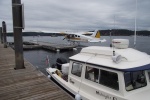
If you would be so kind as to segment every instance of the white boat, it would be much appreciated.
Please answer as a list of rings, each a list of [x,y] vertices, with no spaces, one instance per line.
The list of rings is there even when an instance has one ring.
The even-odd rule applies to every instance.
[[[71,62],[64,64],[62,64],[61,68],[47,68],[46,70],[52,79],[59,83],[60,85],[76,97],[76,100],[150,100],[150,55],[147,54],[131,48],[128,48],[129,42],[128,40],[124,39],[114,39],[113,42],[113,47],[100,47],[96,46],[86,47],[81,50],[81,52],[69,58]],[[60,69],[62,70],[57,70]]]

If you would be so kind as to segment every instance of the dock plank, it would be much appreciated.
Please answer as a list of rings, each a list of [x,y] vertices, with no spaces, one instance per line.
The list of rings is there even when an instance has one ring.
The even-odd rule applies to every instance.
[[[15,64],[15,60],[14,51],[9,47],[4,49],[2,44],[0,44],[0,100],[73,100],[73,98],[63,90],[60,88],[49,79],[41,72],[34,67],[31,63],[26,60],[25,59],[25,63],[24,63],[26,68],[24,69],[14,70]]]

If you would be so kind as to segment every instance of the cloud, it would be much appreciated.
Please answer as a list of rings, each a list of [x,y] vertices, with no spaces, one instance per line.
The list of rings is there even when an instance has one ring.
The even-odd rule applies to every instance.
[[[72,31],[81,30],[85,30],[104,29],[121,28],[134,30],[135,7],[135,0],[123,0],[125,1],[116,0],[66,0],[22,0],[22,4],[23,2],[25,6],[25,23],[26,27],[25,30],[40,31],[44,30],[49,31],[63,31],[74,30]],[[149,9],[150,9],[149,5],[150,1],[148,0],[141,1],[137,0],[138,2],[137,21],[138,29],[141,30],[149,30],[150,22],[149,17],[150,19]],[[0,10],[1,14],[0,17],[0,21],[4,20],[8,23],[9,23],[8,29],[12,31],[12,19],[11,0],[10,1],[6,0],[0,0]]]

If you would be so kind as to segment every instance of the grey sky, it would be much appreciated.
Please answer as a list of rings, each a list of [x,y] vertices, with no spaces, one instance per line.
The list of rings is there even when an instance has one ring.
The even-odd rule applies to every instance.
[[[22,0],[22,4],[23,2],[25,6],[25,31],[84,31],[98,29],[110,29],[114,28],[125,29],[129,29],[134,30],[135,7],[135,0]],[[150,1],[148,0],[136,0],[138,1],[137,20],[137,30],[150,30],[150,12],[149,14],[150,5],[149,7]],[[5,21],[6,21],[8,31],[12,31],[12,12],[11,1],[13,0],[0,0],[0,22]]]

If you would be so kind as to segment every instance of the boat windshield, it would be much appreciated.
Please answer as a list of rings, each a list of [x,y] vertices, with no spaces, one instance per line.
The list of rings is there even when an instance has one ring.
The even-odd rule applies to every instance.
[[[129,91],[143,87],[147,85],[146,79],[144,71],[139,71],[135,72],[127,72],[124,74],[125,84],[126,90]]]

